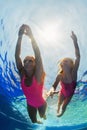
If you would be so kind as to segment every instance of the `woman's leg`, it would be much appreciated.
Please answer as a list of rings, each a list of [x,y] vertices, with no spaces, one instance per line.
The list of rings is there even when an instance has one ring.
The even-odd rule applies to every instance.
[[[58,99],[58,108],[57,112],[59,115],[60,111],[60,108],[64,100],[64,96],[60,93],[59,92]]]
[[[37,109],[36,108],[31,106],[27,104],[27,108],[28,114],[32,122],[35,123],[37,122],[37,116],[36,118],[37,114]]]
[[[46,101],[45,104],[42,106],[38,108],[39,113],[40,117],[46,119],[46,114],[45,116],[47,105]]]
[[[62,106],[60,114],[57,116],[59,117],[63,115],[66,109],[66,108],[70,101],[72,97],[69,97],[65,98],[62,104]]]

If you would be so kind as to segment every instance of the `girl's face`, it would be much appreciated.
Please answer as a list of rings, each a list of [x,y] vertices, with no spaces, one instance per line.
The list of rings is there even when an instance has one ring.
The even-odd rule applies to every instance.
[[[25,71],[29,74],[33,73],[35,68],[35,59],[32,57],[28,56],[24,59],[23,63],[24,61],[24,67]]]
[[[61,61],[60,65],[62,69],[63,70],[68,69],[72,69],[73,65],[73,61],[70,59],[66,58]]]

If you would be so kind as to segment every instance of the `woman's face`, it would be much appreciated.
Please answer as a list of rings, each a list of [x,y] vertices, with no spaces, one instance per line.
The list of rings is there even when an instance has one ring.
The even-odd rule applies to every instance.
[[[73,65],[73,63],[70,59],[66,58],[64,59],[63,59],[61,63],[60,62],[61,67],[63,70],[66,69],[71,69]]]
[[[24,68],[27,73],[33,73],[33,72],[35,68],[35,59],[33,57],[27,56],[24,60]]]

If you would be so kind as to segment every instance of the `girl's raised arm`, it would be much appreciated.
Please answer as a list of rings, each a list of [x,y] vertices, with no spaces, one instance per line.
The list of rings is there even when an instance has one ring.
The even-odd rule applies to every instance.
[[[72,32],[71,38],[72,38],[75,49],[75,55],[76,57],[74,66],[73,70],[72,74],[73,72],[73,76],[74,80],[77,80],[77,73],[80,61],[80,54],[79,47],[77,42],[77,38],[73,31]]]

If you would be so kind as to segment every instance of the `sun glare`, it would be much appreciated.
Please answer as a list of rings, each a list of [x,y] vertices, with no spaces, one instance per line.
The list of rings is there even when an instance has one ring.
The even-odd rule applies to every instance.
[[[49,25],[45,26],[45,28],[43,30],[43,35],[44,37],[48,42],[53,41],[57,38],[57,28],[54,26],[47,24]]]
[[[53,23],[49,23],[43,24],[43,25],[41,29],[41,32],[39,33],[39,37],[42,36],[40,37],[44,37],[43,38],[46,42],[50,43],[50,45],[54,43],[52,42],[56,42],[61,39],[62,36],[61,31],[61,25],[57,23],[55,23],[51,22]]]

